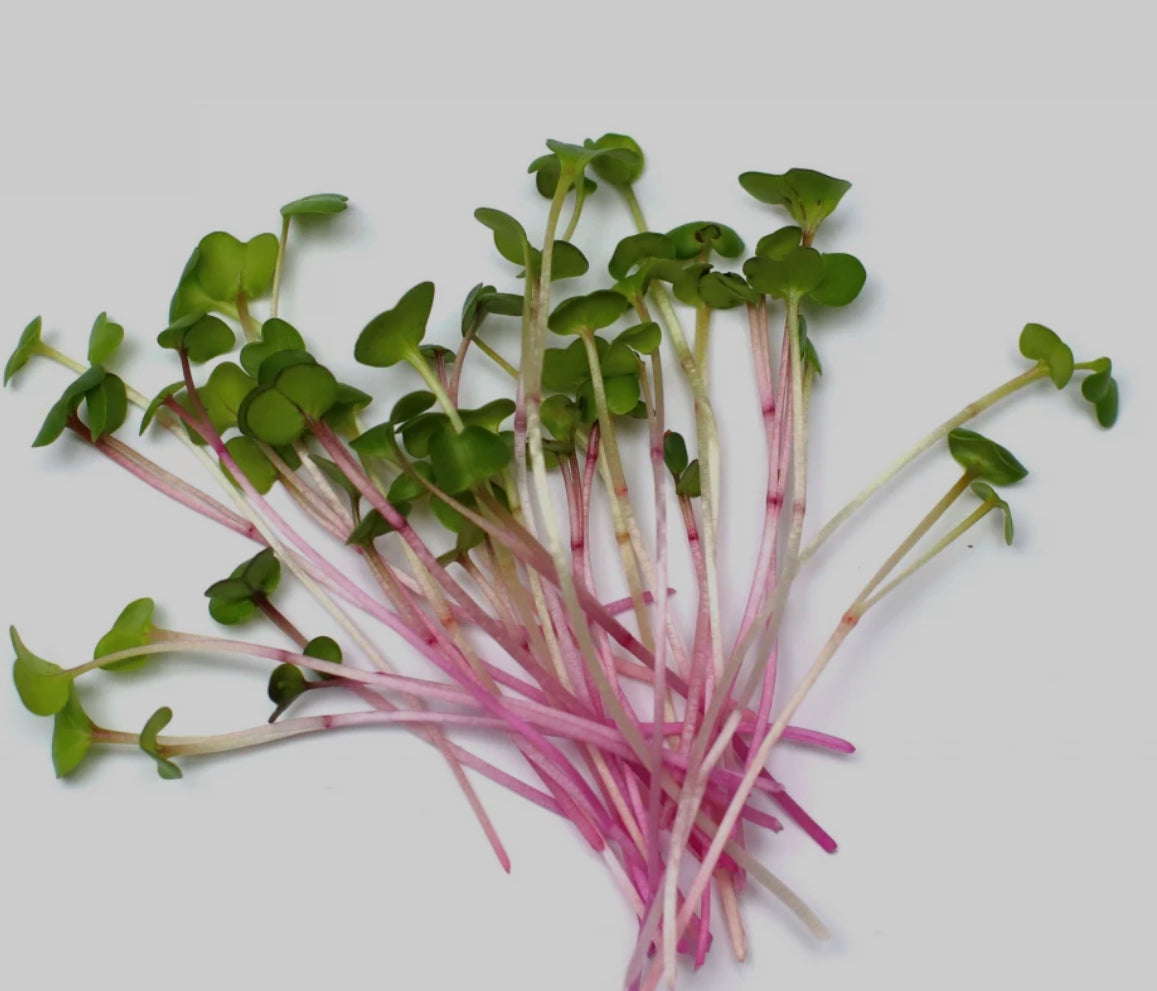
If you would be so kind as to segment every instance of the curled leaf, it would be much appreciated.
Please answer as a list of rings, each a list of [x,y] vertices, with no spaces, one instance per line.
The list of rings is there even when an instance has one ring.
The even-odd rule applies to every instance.
[[[348,197],[342,194],[328,193],[310,195],[297,199],[282,206],[280,211],[282,216],[287,218],[301,216],[322,216],[335,214],[345,211],[348,206]]]
[[[974,431],[958,428],[948,434],[947,441],[951,455],[973,478],[998,485],[1013,484],[1026,476],[1028,471],[1007,449]]]
[[[155,760],[159,776],[166,780],[175,780],[183,776],[179,767],[164,755],[162,746],[158,742],[159,733],[172,721],[172,710],[167,707],[161,707],[147,721],[140,734],[139,743],[140,749]]]
[[[23,330],[16,347],[10,356],[6,364],[2,381],[5,386],[28,362],[36,354],[41,342],[42,320],[38,315]]]
[[[1019,350],[1026,358],[1044,363],[1055,386],[1059,389],[1063,388],[1071,379],[1074,369],[1074,359],[1072,351],[1051,329],[1037,323],[1027,323],[1022,331],[1019,340]]]
[[[1003,533],[1006,544],[1011,545],[1013,541],[1014,529],[1011,511],[1006,501],[1001,498],[991,486],[984,482],[977,482],[972,484],[971,489],[984,503],[992,505],[1001,510],[1003,517]]]
[[[676,252],[675,258],[686,260],[698,257],[705,251],[712,251],[726,258],[735,258],[740,256],[744,249],[744,242],[732,228],[716,222],[704,221],[697,221],[681,225],[668,232],[667,236],[674,245]]]

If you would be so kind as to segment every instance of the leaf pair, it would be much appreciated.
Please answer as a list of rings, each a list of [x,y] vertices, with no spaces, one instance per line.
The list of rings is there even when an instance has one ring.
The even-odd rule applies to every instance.
[[[237,411],[237,424],[242,433],[275,447],[290,445],[306,431],[310,420],[320,420],[334,408],[342,392],[334,375],[304,350],[282,350],[261,360],[257,386],[245,395]],[[352,390],[369,402],[368,397],[356,390]]]
[[[834,210],[843,197],[851,187],[851,183],[808,169],[793,168],[782,174],[747,172],[740,175],[739,182],[747,192],[761,202],[784,207],[806,235],[809,243],[821,224]]]
[[[700,464],[698,459],[690,462],[685,440],[679,432],[667,430],[664,435],[663,455],[665,464],[675,482],[676,494],[682,497],[697,498],[701,496],[701,487]]]
[[[308,689],[310,684],[315,684],[333,677],[327,674],[318,674],[318,681],[309,681],[305,670],[293,664],[286,663],[277,666],[271,673],[267,689],[268,698],[278,707],[271,721]],[[302,650],[303,655],[335,664],[342,664],[342,652],[339,645],[329,636],[319,636],[309,641]]]
[[[536,278],[542,267],[542,252],[530,244],[524,228],[515,218],[499,210],[491,208],[478,208],[474,214],[476,219],[493,232],[494,243],[501,256],[516,265],[521,265]],[[580,250],[565,240],[557,240],[553,242],[550,279],[554,281],[581,276],[589,270],[589,263]]]
[[[41,447],[53,443],[65,431],[69,419],[76,414],[82,402],[85,404],[88,427],[93,441],[112,433],[122,425],[127,415],[127,397],[123,380],[98,365],[93,365],[68,386],[60,398],[51,408],[32,446]]]
[[[251,300],[263,295],[271,288],[279,253],[278,237],[270,233],[259,234],[245,243],[227,232],[217,231],[203,237],[187,262],[170,306],[170,321],[175,322],[187,316],[199,316],[214,310],[235,316],[238,299]]]
[[[854,256],[844,253],[821,253],[810,247],[790,246],[790,238],[781,238],[771,243],[759,242],[765,252],[747,260],[743,267],[751,286],[758,292],[782,299],[807,297],[823,305],[836,307],[847,305],[858,296],[866,280],[865,268]],[[799,235],[799,228],[785,228],[784,230]]]
[[[272,550],[267,548],[236,568],[229,577],[212,584],[203,594],[210,599],[209,608],[210,614],[216,621],[226,625],[234,625],[251,617],[257,609],[259,600],[272,594],[280,581],[280,564]]]
[[[461,330],[464,337],[472,330],[477,330],[486,316],[492,314],[514,316],[522,316],[524,302],[523,297],[515,294],[498,292],[493,286],[478,283],[468,294],[462,308]]]
[[[1119,402],[1118,385],[1111,373],[1111,362],[1109,358],[1103,357],[1088,363],[1093,371],[1083,380],[1081,387],[1082,396],[1093,405],[1096,417],[1101,426],[1107,428],[1113,426],[1117,419]]]

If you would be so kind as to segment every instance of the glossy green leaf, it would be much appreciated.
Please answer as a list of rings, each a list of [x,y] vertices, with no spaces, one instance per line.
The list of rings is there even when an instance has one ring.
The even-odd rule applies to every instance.
[[[822,222],[836,207],[842,198],[851,187],[851,183],[812,170],[793,168],[782,174],[747,172],[738,177],[741,186],[751,195],[762,202],[785,207],[796,222],[806,232],[813,235]]]
[[[248,242],[242,242],[229,233],[218,231],[208,235],[199,242],[195,274],[196,279],[205,294],[215,301],[234,301],[240,296],[250,299],[263,295],[271,287],[279,251],[277,236],[269,233],[257,235]]]
[[[745,262],[743,269],[751,286],[757,291],[778,298],[801,297],[818,287],[824,278],[824,265],[821,255],[813,249],[800,247],[779,259],[752,257]]]
[[[675,246],[677,258],[686,260],[698,257],[706,249],[727,258],[738,258],[744,251],[744,242],[732,228],[715,222],[697,221],[681,225],[669,231],[667,235]]]
[[[579,407],[566,395],[553,395],[544,400],[540,407],[540,421],[553,437],[560,441],[571,442],[580,422]]]
[[[1007,545],[1012,545],[1014,534],[1014,528],[1012,515],[1007,502],[1002,499],[991,486],[984,482],[977,482],[972,484],[971,489],[983,502],[990,503],[1001,511],[1003,515],[1003,533]]]
[[[551,331],[559,335],[582,334],[607,327],[616,322],[629,306],[629,302],[620,294],[611,290],[597,290],[589,294],[575,296],[560,303],[549,316],[548,325]]]
[[[545,350],[543,354],[542,387],[547,391],[572,393],[590,378],[590,367],[582,340],[575,340],[566,348],[550,348]]]
[[[88,348],[88,360],[91,365],[101,365],[106,364],[119,348],[124,338],[124,331],[123,326],[109,320],[106,313],[102,312],[97,317],[90,333]]]
[[[511,462],[511,451],[502,439],[484,428],[477,426],[466,426],[460,434],[445,428],[433,436],[430,446],[430,455],[435,481],[442,490],[451,495],[465,491],[487,480],[503,470]]]
[[[493,433],[497,433],[503,421],[514,414],[517,407],[514,400],[506,398],[500,398],[489,402],[480,407],[473,409],[460,409],[459,414],[464,424],[479,426]]]
[[[421,390],[409,393],[401,397],[394,405],[391,411],[390,418],[391,423],[401,425],[432,408],[437,401],[435,396],[430,392]]]
[[[157,393],[150,402],[143,415],[139,432],[142,436],[166,400],[184,390],[186,385],[182,379],[166,386]]]
[[[331,215],[345,211],[348,206],[348,197],[342,194],[330,193],[314,194],[294,200],[282,206],[280,212],[283,217],[316,216]]]
[[[635,267],[651,259],[675,259],[677,254],[676,244],[672,238],[667,235],[655,232],[643,232],[625,237],[616,245],[608,266],[609,274],[617,280],[625,279]]]
[[[662,338],[662,333],[658,324],[653,321],[648,321],[627,329],[617,336],[614,343],[624,345],[641,354],[651,354],[659,348]]]
[[[169,315],[170,324],[175,323],[183,318],[203,315],[214,309],[229,311],[235,316],[236,310],[235,302],[226,303],[213,300],[202,288],[197,278],[197,269],[200,258],[199,248],[194,248],[182,272],[178,285],[170,302]]]
[[[393,423],[388,422],[374,426],[364,431],[350,442],[351,448],[362,458],[377,457],[392,461],[396,459],[397,447],[394,434],[395,428]]]
[[[519,265],[528,264],[529,244],[525,229],[515,218],[501,211],[490,208],[477,208],[474,213],[475,218],[493,232],[494,243],[500,255],[506,260]]]
[[[415,354],[425,334],[427,322],[432,308],[435,288],[433,282],[423,282],[407,291],[393,308],[382,313],[369,322],[361,333],[355,347],[355,357],[360,363],[374,367],[388,367]]]
[[[198,394],[214,428],[221,433],[237,425],[240,409],[246,397],[257,385],[253,378],[244,372],[241,367],[231,362],[222,362],[214,368],[205,384],[198,389]]]
[[[373,397],[359,389],[345,383],[338,382],[334,402],[323,415],[323,420],[338,433],[349,438],[356,436],[359,430],[357,415],[373,401]]]
[[[279,373],[273,385],[279,393],[287,398],[308,417],[314,420],[320,419],[336,402],[338,389],[337,381],[331,372],[322,365],[301,363],[287,368]]]
[[[1027,323],[1022,331],[1019,340],[1019,349],[1022,355],[1031,360],[1044,362],[1048,369],[1050,377],[1057,388],[1061,389],[1070,382],[1074,369],[1074,357],[1072,351],[1051,329],[1037,323]]]
[[[91,366],[67,387],[61,397],[50,410],[32,446],[37,447],[45,446],[55,441],[67,427],[67,421],[77,410],[89,391],[98,387],[107,373],[102,366]]]
[[[13,678],[22,703],[33,714],[44,716],[56,715],[67,704],[72,683],[71,677],[60,667],[35,655],[25,646],[14,627],[10,627],[10,636],[16,656],[13,667]]]
[[[286,349],[277,351],[267,356],[259,365],[257,382],[261,385],[274,385],[282,372],[295,366],[302,365],[317,366],[316,359],[307,350],[297,349]]]
[[[750,287],[744,278],[736,273],[711,271],[703,274],[698,281],[698,296],[707,306],[718,309],[728,309],[757,302],[760,294]]]
[[[82,763],[92,744],[95,726],[81,705],[74,686],[70,685],[68,699],[64,707],[55,714],[52,742],[52,759],[57,778],[63,778],[70,774]]]
[[[413,458],[424,458],[429,455],[431,440],[436,434],[449,427],[450,422],[447,416],[441,412],[431,411],[413,418],[402,426],[403,445]]]
[[[949,433],[947,440],[950,452],[955,460],[976,479],[999,485],[1013,484],[1028,475],[1027,469],[1006,449],[974,431],[958,428]]]
[[[243,433],[274,446],[290,445],[306,431],[306,420],[302,413],[292,401],[272,386],[259,386],[246,396],[238,412],[238,425]]]
[[[553,282],[583,276],[589,269],[589,263],[581,251],[571,243],[562,240],[554,241],[550,277]],[[542,255],[538,249],[531,247],[529,251],[531,262],[531,269],[536,272],[541,269]]]
[[[477,526],[441,499],[434,496],[431,500],[431,508],[435,517],[444,528],[458,536],[457,547],[474,546],[479,542],[479,535],[483,533]],[[475,500],[468,491],[456,496],[456,501],[471,509],[476,508]]]
[[[681,474],[676,483],[676,494],[688,498],[699,498],[701,494],[701,481],[700,462],[696,459],[690,463]]]
[[[387,492],[386,498],[391,504],[408,503],[419,500],[429,492],[422,479],[433,483],[434,477],[431,466],[425,461],[410,462],[410,468],[413,473],[405,472],[399,475],[392,483]]]
[[[248,374],[258,378],[262,362],[272,354],[282,351],[305,351],[305,343],[299,332],[287,321],[274,317],[265,321],[262,326],[260,339],[247,344],[241,349],[240,356],[241,365]]]
[[[164,756],[162,748],[158,741],[159,733],[172,721],[172,710],[167,707],[162,707],[151,716],[140,733],[139,745],[141,749],[155,760],[159,777],[168,780],[175,780],[183,776],[179,767]]]
[[[236,568],[231,577],[244,581],[255,594],[271,595],[276,589],[280,581],[281,573],[280,562],[271,548],[265,548]]]
[[[280,709],[288,706],[307,690],[308,686],[304,672],[299,668],[291,664],[280,664],[271,672],[267,690],[268,697]]]
[[[562,170],[562,163],[556,154],[551,153],[535,159],[529,166],[527,171],[534,174],[536,187],[539,193],[545,198],[552,199],[556,193]],[[584,187],[584,195],[588,195],[597,189],[597,184],[591,179],[584,175],[582,179]]]
[[[226,441],[225,446],[232,458],[251,485],[261,494],[267,494],[278,480],[277,470],[264,453],[256,441],[247,436],[235,436]]]
[[[802,229],[797,226],[785,226],[763,237],[756,245],[755,254],[760,257],[776,260],[781,260],[801,245],[802,241]]]
[[[303,649],[303,654],[316,659],[327,661],[334,664],[340,664],[344,661],[341,649],[337,642],[330,637],[322,635],[311,639]]]
[[[1106,364],[1104,368],[1086,376],[1081,385],[1082,396],[1091,403],[1095,403],[1103,399],[1108,393],[1112,379],[1110,372],[1111,364],[1104,358]]]
[[[185,351],[190,361],[196,364],[208,361],[232,350],[236,342],[234,331],[223,320],[211,315],[189,315],[179,319],[159,334],[156,340],[161,347]]]
[[[702,302],[699,292],[699,281],[713,268],[710,263],[699,263],[684,264],[672,282],[672,290],[678,300],[689,305],[696,305]],[[652,267],[652,273],[659,271],[658,267]]]
[[[866,280],[866,273],[862,264],[855,256],[844,253],[827,253],[822,255],[823,273],[820,283],[808,293],[810,298],[826,306],[839,307],[851,303],[859,294]]]
[[[627,135],[612,133],[606,133],[594,141],[588,140],[584,143],[587,148],[596,150],[603,153],[591,160],[590,167],[601,178],[609,184],[620,189],[628,187],[638,179],[645,167],[645,157],[641,148],[635,140]]]
[[[640,400],[641,394],[639,381],[636,375],[608,377],[604,381],[604,388],[608,409],[614,415],[628,415],[633,413]]]
[[[209,612],[214,620],[224,625],[234,625],[250,618],[255,612],[254,591],[243,579],[234,577],[216,582],[204,592],[209,599]]]
[[[617,340],[608,346],[599,346],[600,370],[604,379],[623,375],[638,376],[640,371],[638,355],[629,347]]]
[[[114,432],[124,423],[128,407],[125,385],[119,377],[111,373],[106,373],[100,383],[85,393],[85,401],[89,430],[93,441]]]
[[[394,527],[376,510],[369,510],[351,533],[346,542],[351,545],[367,547],[371,546],[378,537],[394,532]],[[402,516],[408,515],[411,508],[410,503],[402,503],[394,504],[394,508]]]
[[[140,598],[128,604],[121,612],[111,628],[97,643],[92,656],[96,659],[151,643],[154,626],[152,621],[155,607],[154,599]],[[103,665],[103,670],[121,672],[139,669],[148,663],[150,654],[111,662]]]
[[[36,316],[23,330],[16,347],[7,361],[4,372],[3,382],[5,386],[28,362],[36,353],[41,343],[42,321],[41,316]]]
[[[462,309],[461,331],[464,337],[473,328],[479,326],[486,315],[491,314],[514,316],[522,316],[524,300],[521,295],[497,292],[494,286],[478,284],[468,294]]]
[[[675,480],[679,478],[689,465],[689,456],[684,438],[677,432],[669,430],[664,433],[664,444],[663,449],[664,463]]]
[[[1119,397],[1118,385],[1115,379],[1110,379],[1106,392],[1095,404],[1095,410],[1098,423],[1105,428],[1111,428],[1115,423],[1118,415]]]

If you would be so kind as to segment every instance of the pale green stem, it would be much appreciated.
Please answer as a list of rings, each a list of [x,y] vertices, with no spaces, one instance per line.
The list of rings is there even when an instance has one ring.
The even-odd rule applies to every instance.
[[[286,254],[287,241],[291,220],[290,216],[284,216],[279,243],[278,255],[275,268],[271,294],[270,317],[277,317],[283,268]]]
[[[437,376],[430,367],[420,351],[414,349],[413,353],[406,355],[406,360],[413,366],[445,412],[456,432],[461,433],[464,428],[464,424],[456,407],[443,387]]]

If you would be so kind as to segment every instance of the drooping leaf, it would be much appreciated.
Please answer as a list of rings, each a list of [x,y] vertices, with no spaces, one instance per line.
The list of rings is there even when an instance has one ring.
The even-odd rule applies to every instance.
[[[71,677],[60,667],[35,655],[25,646],[14,627],[10,627],[10,636],[16,656],[13,667],[13,678],[22,703],[31,713],[42,716],[51,716],[61,711],[67,703],[72,684]]]
[[[146,597],[132,601],[121,612],[111,628],[97,643],[92,656],[96,659],[151,643],[154,626],[152,620],[155,608],[154,600]],[[121,672],[139,669],[147,664],[150,655],[142,655],[108,663],[102,666],[103,670]]]
[[[67,387],[60,398],[51,408],[32,446],[39,447],[53,443],[66,429],[69,417],[75,414],[80,404],[91,390],[99,387],[106,374],[102,366],[91,366]]]
[[[158,737],[160,733],[172,720],[172,710],[167,707],[162,707],[151,716],[141,731],[139,742],[140,749],[155,760],[159,776],[166,780],[175,780],[183,776],[179,767],[164,756]]]
[[[85,403],[90,434],[94,442],[103,436],[113,433],[123,424],[127,414],[127,397],[124,382],[113,373],[106,373],[100,383],[85,393]]]
[[[755,304],[760,296],[746,281],[743,277],[735,273],[710,271],[705,273],[699,278],[697,287],[699,299],[708,306],[717,309],[728,309],[747,304]]]
[[[52,759],[57,778],[63,778],[70,774],[82,763],[92,744],[95,726],[82,707],[74,686],[70,684],[68,698],[64,707],[55,714],[52,742]]]
[[[106,313],[102,312],[97,317],[90,333],[88,348],[88,359],[90,365],[105,365],[120,346],[124,337],[124,331],[123,326],[109,320]]]
[[[998,485],[1013,484],[1026,476],[1028,471],[1009,451],[991,440],[971,430],[957,428],[948,434],[948,446],[953,458],[975,479]]]
[[[185,389],[185,383],[182,379],[162,388],[150,402],[143,415],[140,430],[141,436],[143,434],[167,399],[179,393]]]
[[[667,236],[675,246],[677,259],[685,260],[698,257],[704,250],[713,251],[726,258],[735,258],[740,256],[744,249],[744,242],[732,228],[716,222],[704,221],[697,221],[681,225],[668,232]]]
[[[529,244],[525,229],[516,219],[502,211],[491,208],[477,208],[474,213],[475,218],[493,232],[494,243],[500,255],[506,260],[519,265],[524,265],[528,263]]]
[[[804,232],[814,235],[820,224],[836,207],[842,198],[851,187],[851,183],[808,169],[793,168],[782,174],[747,172],[738,177],[740,184],[749,194],[762,202],[785,207]]]
[[[522,316],[524,300],[521,295],[498,292],[495,287],[479,283],[471,290],[463,304],[461,326],[463,336],[481,324],[484,317],[489,314],[516,316]]]
[[[1002,499],[991,486],[984,482],[977,482],[972,484],[971,489],[983,502],[990,503],[1001,511],[1003,515],[1003,532],[1006,545],[1012,545],[1014,535],[1014,526],[1011,512],[1007,502]]]
[[[608,266],[609,274],[617,280],[625,279],[635,267],[651,259],[674,259],[677,255],[676,244],[670,236],[655,232],[643,232],[623,238],[615,248]]]
[[[434,297],[434,283],[424,282],[407,291],[393,308],[382,313],[369,322],[360,334],[355,347],[355,357],[360,363],[374,367],[388,367],[415,354],[424,336]]]
[[[535,184],[539,194],[548,199],[552,199],[556,193],[562,170],[562,163],[556,154],[550,153],[534,160],[529,166],[527,172],[535,175]],[[597,189],[597,184],[591,179],[584,175],[582,180],[584,187],[584,195],[588,195]]]
[[[858,296],[866,280],[866,273],[862,264],[855,256],[844,253],[827,253],[822,255],[823,273],[820,283],[809,292],[808,297],[826,306],[838,307],[847,305]]]
[[[1032,360],[1044,363],[1055,386],[1059,389],[1063,388],[1071,379],[1074,369],[1074,357],[1072,351],[1051,329],[1037,323],[1027,323],[1022,331],[1019,340],[1019,349],[1022,355]]]
[[[3,382],[5,386],[28,362],[36,354],[41,342],[42,320],[38,315],[23,330],[16,347],[7,361],[4,372]]]
[[[1115,379],[1110,378],[1107,389],[1102,397],[1096,401],[1095,406],[1096,416],[1099,424],[1106,429],[1112,427],[1115,423],[1118,415],[1119,397],[1118,385]]]
[[[331,192],[311,195],[297,199],[282,206],[280,212],[283,217],[314,216],[331,215],[345,211],[348,206],[348,196]]]

